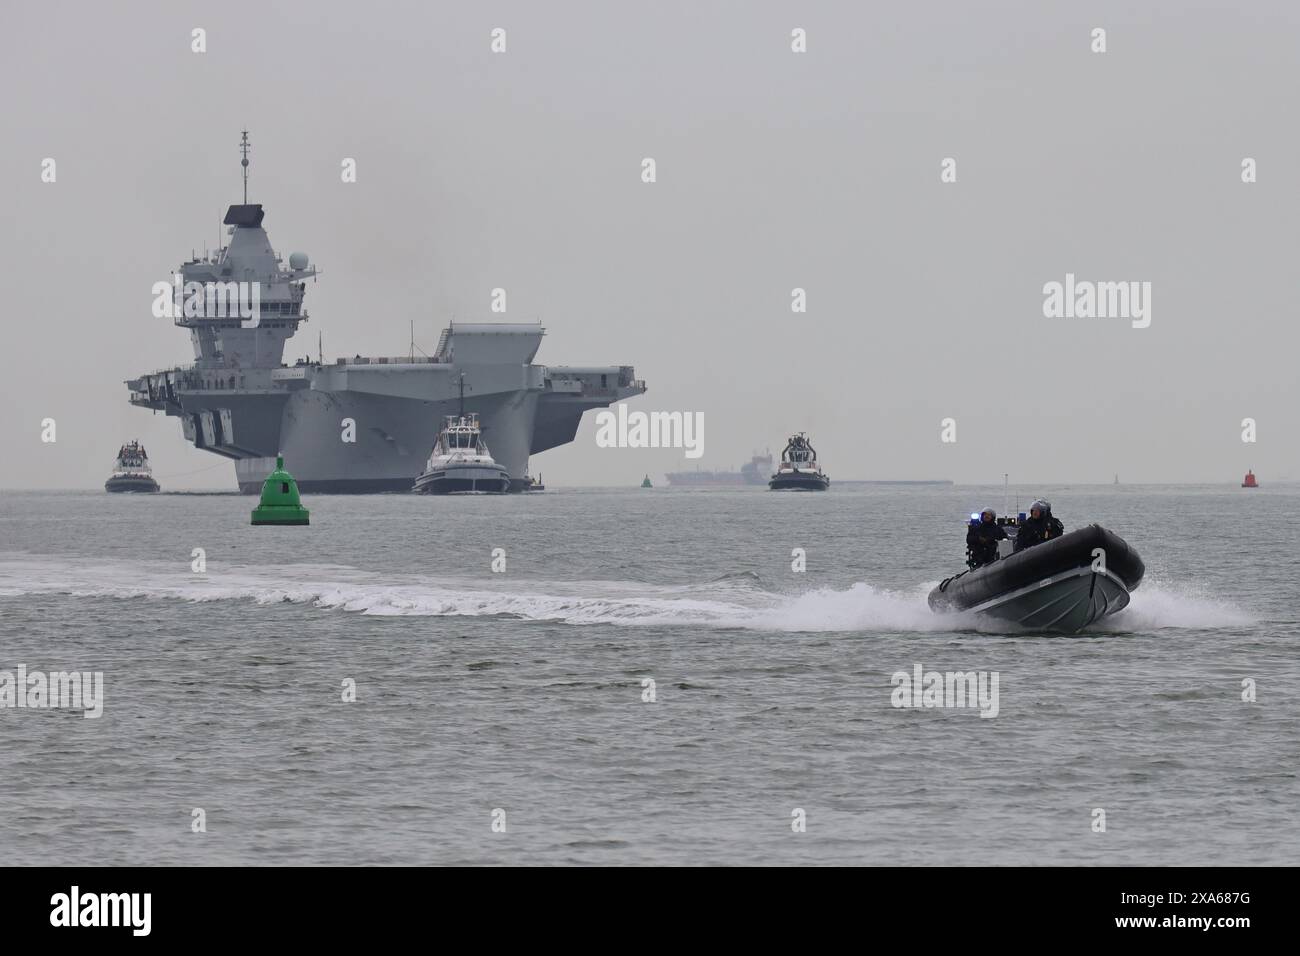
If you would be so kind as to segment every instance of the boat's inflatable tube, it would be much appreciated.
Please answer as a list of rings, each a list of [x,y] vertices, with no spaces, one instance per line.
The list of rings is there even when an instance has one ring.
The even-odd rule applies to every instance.
[[[959,611],[978,607],[1002,595],[1007,595],[1049,578],[1082,568],[1092,567],[1095,559],[1094,551],[1100,548],[1104,556],[1104,566],[1110,577],[1119,581],[1129,591],[1137,588],[1144,575],[1145,567],[1140,557],[1122,538],[1099,525],[1093,524],[1031,547],[984,566],[946,579],[929,593],[928,603],[934,611]]]

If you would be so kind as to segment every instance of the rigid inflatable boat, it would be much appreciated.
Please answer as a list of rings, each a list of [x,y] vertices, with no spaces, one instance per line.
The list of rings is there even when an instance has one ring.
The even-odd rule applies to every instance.
[[[943,580],[927,597],[931,609],[937,612],[973,612],[1036,630],[1076,633],[1101,618],[1127,607],[1131,593],[1141,582],[1145,569],[1142,559],[1123,539],[1101,526],[1093,524]],[[1007,526],[1008,535],[1014,534],[1015,526]]]

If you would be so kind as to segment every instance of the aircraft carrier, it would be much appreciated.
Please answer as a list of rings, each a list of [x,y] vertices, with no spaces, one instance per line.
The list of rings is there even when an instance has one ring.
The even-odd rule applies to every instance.
[[[281,453],[304,493],[368,493],[412,490],[445,416],[458,412],[463,394],[465,412],[476,412],[495,459],[508,470],[514,491],[526,489],[529,456],[573,441],[583,413],[646,392],[631,366],[543,366],[532,363],[545,333],[540,324],[453,322],[444,330],[434,355],[339,358],[330,363],[305,357],[290,366],[282,361],[286,343],[310,317],[304,306],[307,279],[318,275],[305,253],[293,252],[287,267],[274,251],[264,227],[264,206],[247,202],[248,140],[241,142],[245,202],[230,206],[224,218],[229,243],[216,251],[183,263],[179,274],[187,289],[203,290],[197,300],[209,308],[175,309],[174,324],[190,331],[195,363],[146,374],[127,381],[131,404],[179,418],[184,437],[198,448],[232,460],[240,491],[256,494]],[[211,306],[238,283],[255,284],[260,294],[252,318]]]

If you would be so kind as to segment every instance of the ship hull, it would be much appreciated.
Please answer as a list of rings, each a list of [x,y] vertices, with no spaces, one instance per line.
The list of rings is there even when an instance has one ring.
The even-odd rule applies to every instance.
[[[410,492],[417,476],[421,474],[445,416],[458,412],[458,401],[428,401],[358,392],[335,392],[312,389],[297,392],[284,404],[279,431],[279,448],[303,493],[330,494],[358,494]],[[469,408],[478,413],[495,457],[509,478],[518,478],[521,488],[526,473],[538,395],[523,391],[485,396]],[[238,459],[234,465],[241,492],[259,493],[263,479],[275,466],[274,456]]]
[[[413,478],[365,478],[310,480],[299,480],[297,484],[302,493],[320,495],[351,495],[409,493],[413,490]],[[508,478],[509,486],[506,491],[513,493],[545,490],[544,486],[533,484],[522,478]],[[246,494],[260,494],[262,485],[260,481],[239,481],[239,492]]]
[[[1130,591],[1115,574],[1083,567],[998,597],[970,609],[974,613],[1029,629],[1068,634],[1077,633],[1102,618],[1124,609],[1130,602]]]
[[[105,491],[111,493],[157,493],[160,489],[158,483],[153,478],[143,477],[116,477],[108,479],[105,483]]]
[[[811,473],[795,473],[793,474],[780,474],[773,476],[769,483],[769,489],[775,491],[827,491],[831,480],[827,476]]]
[[[364,494],[409,493],[412,488],[412,480],[407,478],[399,479],[369,479],[305,480],[297,482],[300,492],[307,494],[325,495],[336,494]],[[241,493],[250,495],[259,494],[262,486],[261,481],[239,481],[239,489]]]
[[[512,491],[527,490],[529,456],[573,441],[584,413],[646,391],[629,367],[549,367],[507,362],[512,335],[502,333],[491,349],[504,360],[461,364],[357,359],[330,365],[302,365],[269,370],[251,370],[224,383],[208,369],[177,369],[128,381],[132,403],[180,418],[183,436],[198,448],[231,459],[240,491],[256,495],[281,453],[305,494],[406,493],[423,470],[444,418],[462,411],[477,414],[495,459],[508,473]],[[525,364],[533,352],[527,348],[516,356]]]
[[[418,494],[503,494],[510,491],[511,481],[504,468],[484,465],[454,465],[439,468],[422,474],[416,479],[412,490]]]

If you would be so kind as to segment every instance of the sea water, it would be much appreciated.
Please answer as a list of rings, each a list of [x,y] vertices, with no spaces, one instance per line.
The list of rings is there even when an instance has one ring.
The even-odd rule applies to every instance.
[[[1021,505],[1045,493],[1068,530],[1096,520],[1125,538],[1145,559],[1148,574],[1127,610],[1074,638],[1026,633],[928,610],[927,590],[963,565],[965,517],[988,504],[1002,510],[1002,488],[833,486],[826,494],[740,489],[562,489],[505,497],[309,496],[310,528],[251,528],[252,498],[230,495],[5,492],[0,498],[0,670],[103,674],[99,717],[69,707],[0,707],[0,846],[8,863],[383,863],[1294,864],[1300,842],[1294,822],[1300,761],[1299,487],[1089,486],[1011,490]],[[987,720],[975,706],[897,706],[898,674],[996,674],[997,714]]]

